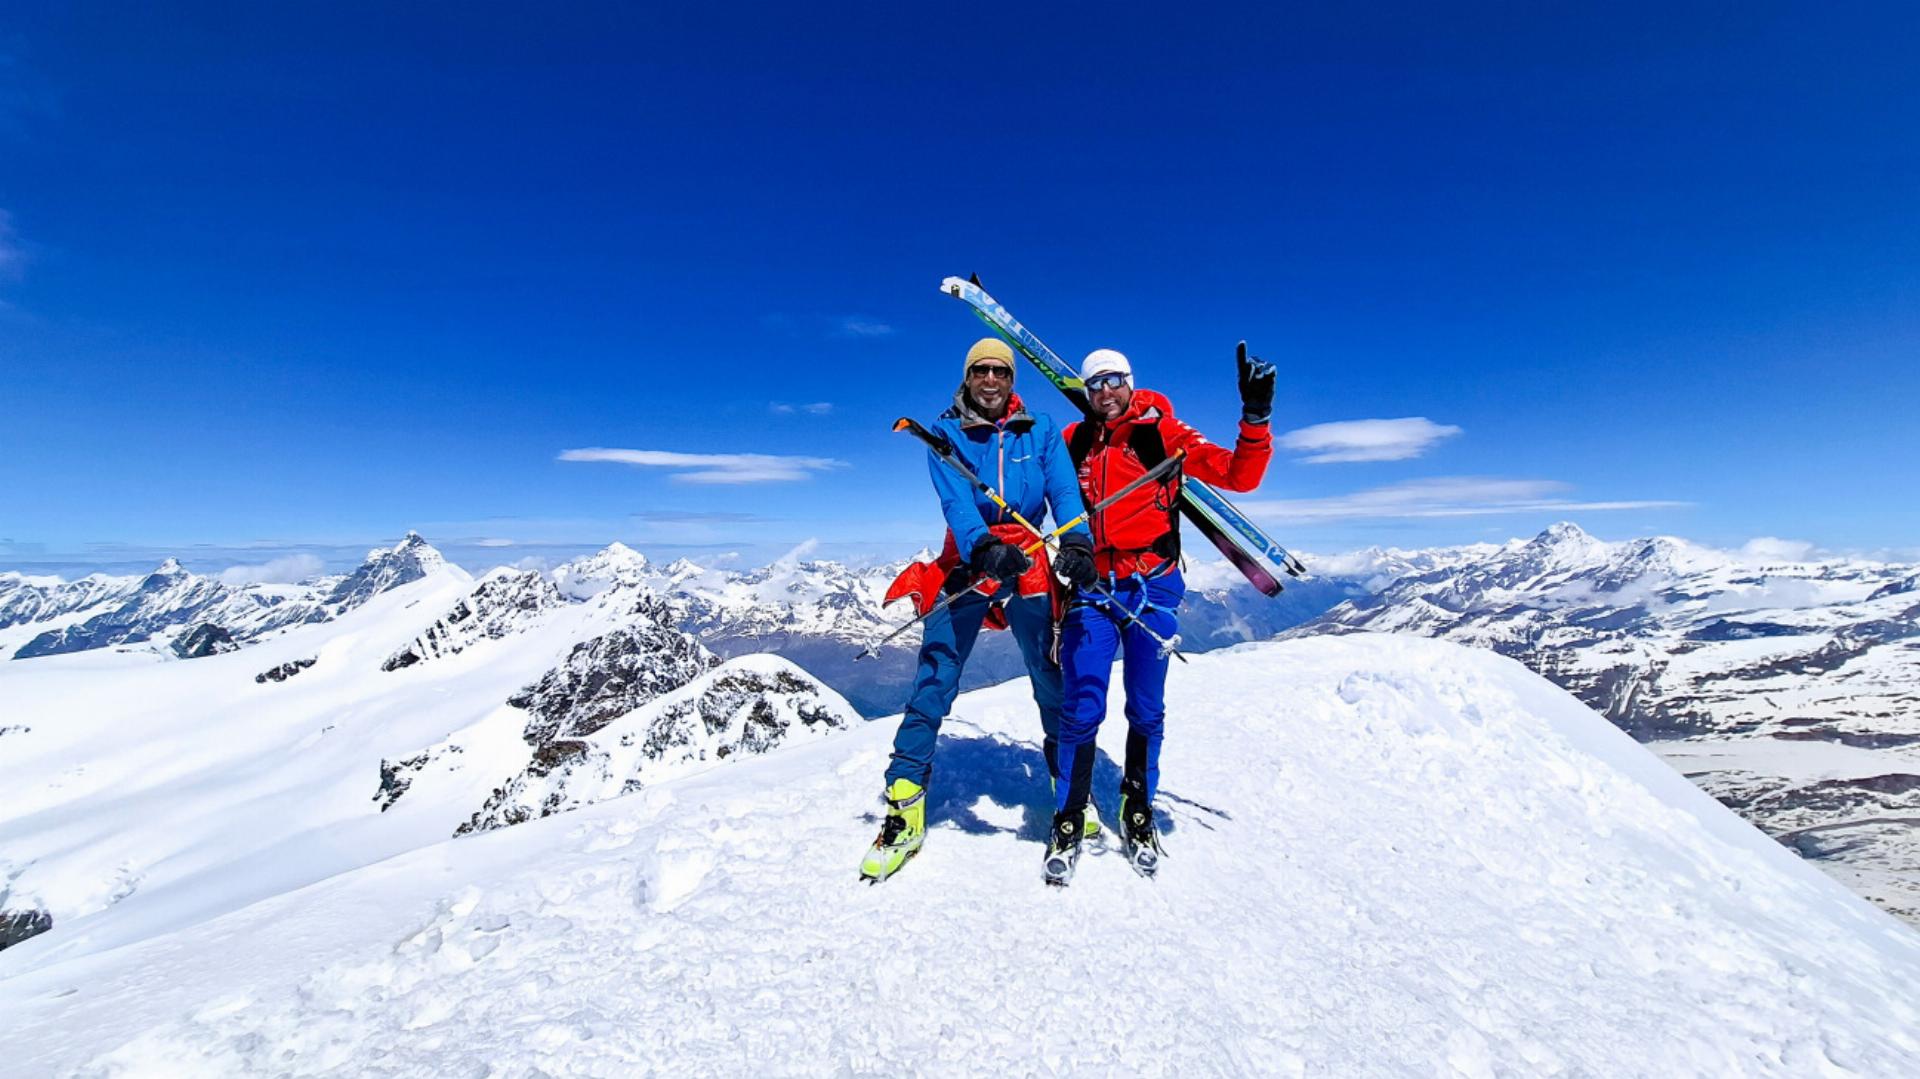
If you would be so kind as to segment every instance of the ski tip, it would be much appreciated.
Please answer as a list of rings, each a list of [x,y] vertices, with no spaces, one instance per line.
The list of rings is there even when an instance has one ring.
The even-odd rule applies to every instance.
[[[984,288],[984,287],[977,273],[971,273],[969,276],[969,282],[976,287]]]
[[[914,426],[915,422],[912,418],[903,416],[896,419],[892,425],[891,430],[897,432],[911,429]]]

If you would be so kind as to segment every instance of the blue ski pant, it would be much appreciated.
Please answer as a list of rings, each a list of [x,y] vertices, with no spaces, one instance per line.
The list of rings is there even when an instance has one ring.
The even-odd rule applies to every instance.
[[[894,740],[894,747],[886,775],[887,785],[902,777],[924,787],[929,783],[938,732],[956,697],[962,670],[973,648],[990,604],[987,598],[972,592],[925,618],[913,689]],[[1062,686],[1061,671],[1049,657],[1052,631],[1052,605],[1049,596],[1017,597],[1005,602],[1009,625],[1028,670],[1034,700],[1040,715],[1049,774],[1055,774],[1055,741],[1061,713]]]
[[[1165,714],[1164,690],[1170,657],[1160,654],[1160,644],[1140,624],[1169,641],[1178,631],[1177,610],[1186,588],[1177,567],[1160,576],[1109,580],[1114,601],[1087,590],[1077,594],[1062,629],[1060,657],[1065,692],[1058,738],[1058,773],[1068,781],[1056,784],[1056,811],[1079,813],[1089,799],[1097,729],[1107,713],[1109,684],[1116,652],[1120,654],[1129,730],[1121,792],[1152,802],[1156,794]]]

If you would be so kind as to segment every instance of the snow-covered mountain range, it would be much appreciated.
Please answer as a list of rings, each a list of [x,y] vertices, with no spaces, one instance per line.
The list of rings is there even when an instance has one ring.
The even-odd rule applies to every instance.
[[[384,814],[367,797],[366,754],[419,741],[418,709],[471,690],[475,707],[559,668],[577,630],[621,621],[617,608],[556,607],[518,642],[484,639],[453,655],[382,673],[379,665],[468,592],[423,581],[388,592],[338,620],[234,653],[179,664],[98,652],[9,665],[0,678],[44,679],[33,699],[84,689],[80,667],[137,673],[155,731],[87,722],[68,735],[109,749],[0,811],[0,851],[93,851],[95,864],[130,866],[119,903],[0,953],[0,1012],[9,1017],[5,1075],[236,1074],[624,1075],[667,1074],[1907,1075],[1920,1068],[1920,934],[1866,904],[1734,816],[1564,691],[1491,652],[1399,636],[1328,637],[1244,645],[1174,665],[1168,698],[1191,722],[1170,733],[1162,798],[1167,865],[1149,882],[1098,846],[1064,893],[1038,880],[1048,795],[1031,703],[1018,683],[963,695],[943,737],[924,852],[898,877],[876,888],[855,881],[892,732],[887,722],[839,730],[561,815],[452,840],[453,805],[426,773]],[[1126,728],[1116,718],[1101,730],[1095,797],[1109,815]],[[245,657],[280,662],[318,644],[316,665],[281,683],[253,684]],[[222,705],[210,730],[172,719],[188,681]],[[465,754],[526,753],[523,729],[469,734]],[[96,798],[116,807],[119,831],[92,828]],[[124,769],[136,761],[174,774],[170,787]],[[588,736],[611,753],[619,720]]]
[[[1563,523],[1531,539],[1487,548],[1439,567],[1402,576],[1373,594],[1349,600],[1286,636],[1366,631],[1420,634],[1485,648],[1519,659],[1656,749],[1722,800],[1891,909],[1920,920],[1920,567],[1850,559],[1797,562],[1708,549],[1669,536],[1608,543]]]
[[[855,657],[908,619],[904,604],[884,609],[881,600],[904,562],[855,568],[834,561],[787,558],[750,570],[704,567],[683,559],[662,565],[618,542],[546,573],[483,586],[473,605],[483,616],[450,612],[446,624],[429,628],[391,661],[400,666],[464,646],[469,639],[510,634],[520,618],[554,604],[584,600],[615,584],[649,591],[673,605],[676,625],[722,657],[769,653],[788,658],[836,688],[865,716],[897,711],[912,675],[917,638],[910,632],[865,661]],[[173,559],[145,577],[89,577],[77,582],[0,573],[0,657],[21,659],[100,648],[145,649],[187,659],[247,646],[290,626],[324,622],[356,607],[383,588],[418,579],[445,562],[417,533],[410,533],[396,548],[375,550],[354,574],[295,584],[233,586],[185,570]],[[1182,630],[1184,648],[1195,652],[1273,636],[1367,590],[1367,584],[1413,567],[1437,566],[1455,555],[1445,552],[1371,551],[1342,557],[1342,570],[1291,583],[1284,595],[1270,600],[1252,591],[1224,561],[1190,564]],[[1017,651],[1007,634],[984,634],[965,672],[963,688],[989,685],[1025,673]]]
[[[110,577],[94,575],[72,582],[0,572],[0,658],[24,659],[126,645],[166,648],[185,659],[221,652],[290,626],[327,621],[357,607],[384,590],[419,579],[447,565],[441,554],[411,531],[395,548],[371,550],[362,566],[344,577],[319,578],[299,585],[264,584],[228,585],[217,579],[188,572],[172,557],[144,577]]]

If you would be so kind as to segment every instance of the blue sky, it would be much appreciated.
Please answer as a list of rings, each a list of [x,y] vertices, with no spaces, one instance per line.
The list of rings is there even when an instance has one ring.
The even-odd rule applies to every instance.
[[[1205,431],[1231,435],[1235,340],[1283,365],[1275,432],[1299,431],[1250,502],[1282,541],[1305,551],[1502,539],[1570,518],[1609,538],[1665,531],[1724,546],[1776,535],[1847,551],[1920,546],[1911,447],[1920,374],[1920,70],[1909,54],[1920,19],[1911,5],[1651,7],[1502,5],[1407,16],[1375,5],[1308,11],[1128,8],[735,8],[694,13],[579,6],[534,15],[467,5],[39,5],[9,8],[0,52],[0,566],[134,565],[170,551],[211,566],[308,550],[334,562],[414,527],[471,562],[538,557],[621,539],[652,553],[768,557],[809,539],[834,556],[902,555],[939,534],[922,461],[887,422],[939,412],[979,326],[936,283],[973,271],[1034,330],[1068,356],[1114,346]],[[590,449],[796,458],[668,467],[562,457]],[[1034,403],[1067,414],[1029,377]]]

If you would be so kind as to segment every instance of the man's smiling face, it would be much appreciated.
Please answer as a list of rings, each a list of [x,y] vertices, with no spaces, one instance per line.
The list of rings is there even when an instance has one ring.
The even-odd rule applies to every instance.
[[[1007,406],[1011,391],[1013,372],[1011,365],[995,359],[981,359],[969,365],[965,379],[968,395],[981,410],[990,417],[996,418]]]

